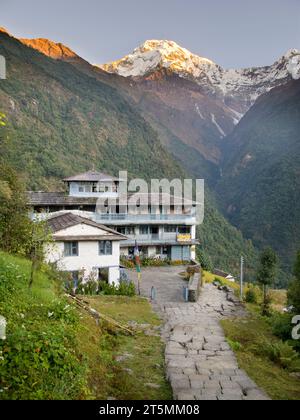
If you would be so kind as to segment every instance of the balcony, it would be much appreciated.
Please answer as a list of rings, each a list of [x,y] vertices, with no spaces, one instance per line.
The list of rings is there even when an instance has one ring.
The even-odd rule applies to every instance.
[[[177,224],[179,223],[188,225],[192,225],[196,224],[196,216],[192,214],[136,214],[138,215],[130,214],[95,214],[95,221],[104,224],[112,224],[116,225],[120,224],[155,224],[159,222],[167,224]]]

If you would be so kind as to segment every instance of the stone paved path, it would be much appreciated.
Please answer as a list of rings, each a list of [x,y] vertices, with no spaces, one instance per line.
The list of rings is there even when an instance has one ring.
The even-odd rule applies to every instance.
[[[224,333],[219,321],[223,318],[234,316],[245,316],[244,311],[232,294],[227,294],[208,284],[203,289],[198,303],[184,303],[182,290],[185,283],[179,275],[183,269],[179,267],[169,267],[165,268],[152,268],[143,271],[142,293],[146,296],[150,296],[151,286],[156,288],[156,300],[154,308],[164,320],[165,324],[162,331],[163,338],[166,342],[166,357],[167,376],[173,389],[174,399],[181,400],[265,400],[269,399],[247,375],[244,371],[240,370],[235,356],[225,339]]]

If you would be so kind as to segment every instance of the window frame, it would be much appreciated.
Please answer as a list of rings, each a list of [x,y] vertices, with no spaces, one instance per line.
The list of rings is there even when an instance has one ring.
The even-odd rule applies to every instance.
[[[79,242],[77,241],[65,241],[64,244],[64,257],[78,257],[79,255]]]
[[[113,254],[113,241],[109,240],[100,240],[102,241],[98,241],[98,252],[99,256],[112,256]],[[102,245],[104,245],[103,247],[102,249]],[[109,248],[108,246],[109,243]]]

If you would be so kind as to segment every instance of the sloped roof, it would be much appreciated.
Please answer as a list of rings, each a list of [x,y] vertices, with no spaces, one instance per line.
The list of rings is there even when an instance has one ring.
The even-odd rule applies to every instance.
[[[70,196],[63,192],[28,192],[28,200],[30,205],[35,206],[49,206],[54,205],[52,206],[74,205],[96,205],[98,197],[80,197]]]
[[[64,179],[63,181],[67,182],[76,181],[94,182],[105,181],[119,181],[119,178],[117,178],[107,174],[95,171],[90,171],[83,173],[72,176]]]
[[[33,192],[31,191],[27,193],[28,195],[28,201],[30,205],[35,206],[55,206],[90,205],[92,206],[97,204],[99,197],[95,196],[86,197],[70,196],[63,192]],[[149,203],[153,205],[166,204],[170,202],[171,205],[181,203],[185,203],[188,205],[196,204],[196,202],[185,200],[184,202],[183,198],[177,197],[167,194],[153,194],[149,193],[147,198]],[[137,193],[127,193],[128,200],[134,196],[135,199],[143,201],[145,194]]]
[[[102,225],[95,222],[89,219],[76,215],[72,213],[66,213],[54,216],[47,219],[47,223],[50,229],[53,234],[79,224],[85,224],[105,231],[109,233],[109,238],[116,240],[126,240],[127,237],[114,230]]]

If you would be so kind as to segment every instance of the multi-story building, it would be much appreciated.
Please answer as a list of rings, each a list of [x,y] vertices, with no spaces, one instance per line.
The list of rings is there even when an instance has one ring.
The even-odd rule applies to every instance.
[[[138,198],[140,202],[144,203],[144,196],[131,193],[126,196],[125,207],[124,200],[121,200],[120,184],[122,180],[99,172],[88,172],[63,179],[66,186],[66,192],[29,192],[29,202],[36,213],[44,212],[48,213],[69,211],[76,212],[85,217],[89,217],[95,221],[111,228],[126,236],[127,240],[121,242],[121,255],[128,256],[133,254],[135,245],[138,245],[143,257],[166,258],[172,260],[189,261],[195,258],[195,252],[197,243],[196,236],[196,212],[193,202],[187,210],[183,203],[183,199],[165,193],[155,194],[147,194],[147,205],[138,204],[133,211],[130,205],[132,198]],[[98,213],[97,208],[100,198],[102,203],[109,199],[115,202],[114,206],[108,204],[104,211]],[[169,205],[165,205],[166,201]]]

